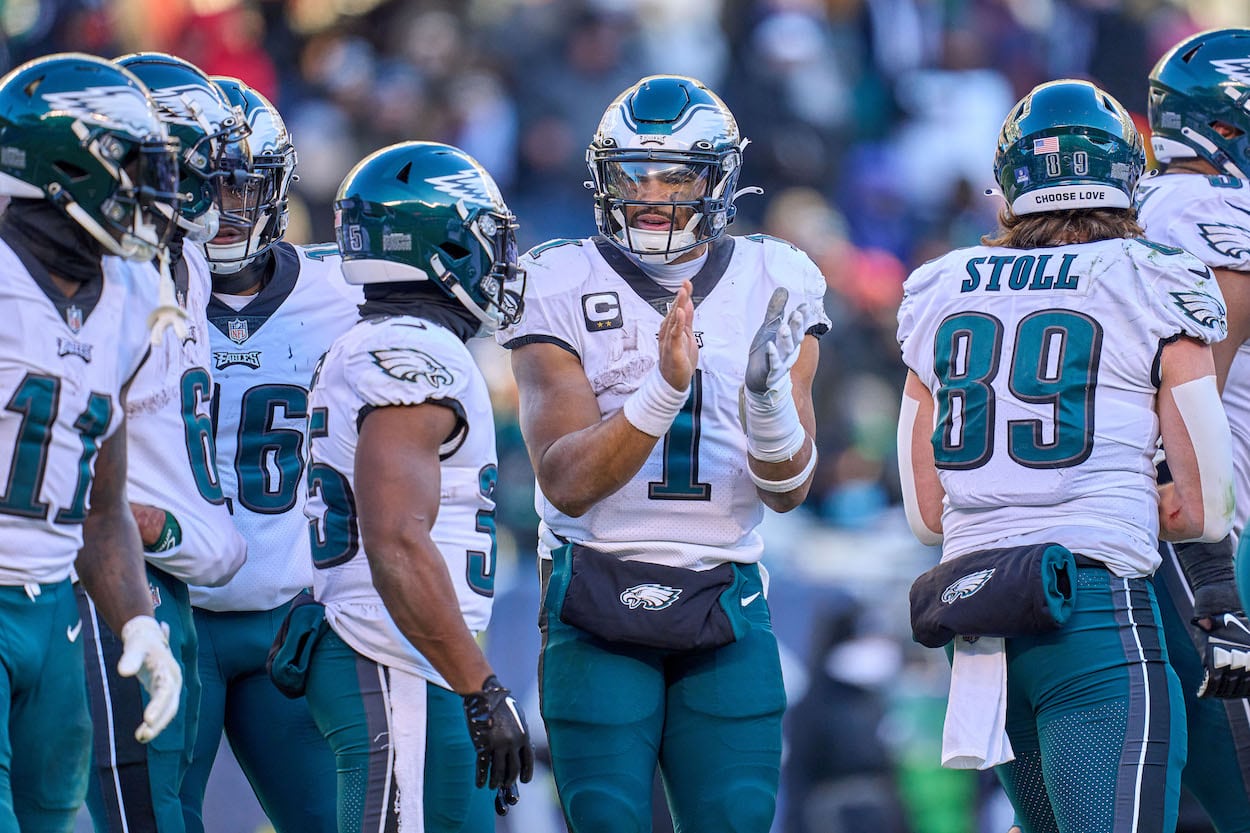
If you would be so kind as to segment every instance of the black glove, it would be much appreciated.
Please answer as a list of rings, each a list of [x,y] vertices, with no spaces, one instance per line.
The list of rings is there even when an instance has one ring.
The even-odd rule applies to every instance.
[[[519,800],[519,793],[515,783],[511,785],[500,787],[497,792],[495,798],[495,810],[498,816],[506,816],[510,807],[517,804]]]
[[[1198,690],[1198,696],[1237,699],[1250,696],[1250,623],[1243,612],[1232,569],[1232,544],[1230,536],[1215,543],[1192,542],[1174,545],[1179,561],[1194,594],[1193,621],[1196,626],[1197,644],[1204,666],[1203,680]]]
[[[534,754],[524,716],[507,688],[503,687],[493,674],[484,681],[482,690],[463,696],[464,706],[469,733],[476,752],[476,787],[488,786],[502,792],[496,799],[496,811],[501,808],[500,797],[508,803],[515,803],[515,798],[509,799],[508,788],[515,794],[516,781],[528,782],[532,779]]]

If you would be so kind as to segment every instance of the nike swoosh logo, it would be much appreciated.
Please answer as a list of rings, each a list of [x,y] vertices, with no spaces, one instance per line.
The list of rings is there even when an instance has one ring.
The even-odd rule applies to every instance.
[[[751,604],[756,598],[760,596],[760,592],[758,591],[754,593],[741,599],[741,605],[745,607]]]
[[[1201,270],[1191,268],[1187,268],[1187,270],[1201,278],[1208,278],[1213,277],[1209,269],[1205,269]]]
[[[67,627],[67,637],[70,643],[75,642],[82,628],[81,618],[76,625]]]
[[[1227,612],[1223,617],[1223,625],[1226,627],[1235,627],[1244,632],[1250,635],[1250,630],[1236,615]]]

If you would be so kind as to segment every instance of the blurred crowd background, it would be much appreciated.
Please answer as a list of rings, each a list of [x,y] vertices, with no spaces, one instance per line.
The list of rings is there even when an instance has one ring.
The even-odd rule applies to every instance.
[[[909,642],[906,587],[937,555],[913,542],[899,511],[893,440],[904,371],[893,335],[902,282],[914,266],[952,248],[972,244],[994,225],[998,200],[986,196],[997,129],[1011,104],[1038,83],[1061,77],[1089,78],[1110,91],[1145,125],[1146,77],[1157,58],[1177,40],[1206,27],[1250,24],[1250,1],[1234,0],[5,0],[0,3],[0,69],[52,51],[79,50],[110,57],[147,48],[177,53],[212,74],[238,75],[276,101],[294,135],[300,161],[289,241],[307,243],[333,238],[332,197],[345,172],[366,153],[401,139],[431,139],[461,146],[491,170],[520,219],[522,248],[553,238],[595,233],[583,151],[607,103],[641,76],[663,72],[696,76],[722,95],[750,139],[741,184],[763,186],[765,195],[742,197],[733,233],[765,232],[795,242],[820,265],[828,281],[827,308],[834,327],[823,343],[815,391],[821,462],[809,501],[800,512],[766,519],[772,605],[786,660],[790,707],[782,804],[774,830],[786,833],[1004,833],[1011,817],[991,777],[937,768],[946,678],[945,658]],[[490,650],[502,676],[528,697],[531,722],[541,728],[532,682],[536,655],[533,484],[515,417],[515,397],[506,358],[488,341],[475,345],[495,392],[499,419],[501,578]],[[216,781],[217,830],[234,833],[259,829],[246,785],[227,772]],[[499,829],[537,833],[562,829],[547,785],[539,781]],[[1201,819],[1184,819],[1181,830],[1204,831]]]

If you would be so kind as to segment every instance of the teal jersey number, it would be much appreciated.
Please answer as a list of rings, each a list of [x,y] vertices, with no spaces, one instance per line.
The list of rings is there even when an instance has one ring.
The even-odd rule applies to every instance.
[[[50,505],[39,500],[47,465],[51,434],[59,408],[60,378],[28,373],[18,385],[4,409],[21,415],[7,483],[0,501],[0,513],[38,519],[46,518]],[[77,485],[71,503],[57,512],[54,522],[65,524],[81,524],[87,516],[87,499],[92,481],[92,463],[99,446],[99,439],[105,432],[111,420],[112,400],[108,396],[93,392],[89,397],[86,410],[76,418],[74,425],[80,435],[83,451],[79,460]]]
[[[484,597],[493,597],[497,556],[497,540],[495,514],[494,509],[477,511],[475,528],[477,532],[488,534],[490,538],[490,554],[479,551],[467,550],[466,580],[471,590]],[[479,473],[479,490],[481,495],[492,500],[498,479],[497,466],[490,464],[482,468]]]
[[[326,509],[322,519],[309,519],[311,549],[314,568],[327,569],[350,561],[359,552],[359,531],[354,494],[346,477],[334,468],[314,460],[308,466],[307,481],[308,494],[319,496]],[[328,414],[325,408],[313,409],[309,422],[309,438],[328,437]]]
[[[295,506],[304,466],[303,446],[303,432],[297,429],[273,427],[279,407],[289,419],[304,420],[307,416],[307,392],[297,385],[267,384],[249,388],[242,397],[235,465],[238,478],[238,498],[240,503],[253,512],[264,514],[282,514]]]
[[[947,318],[939,327],[935,341],[935,372],[941,384],[936,397],[938,417],[933,443],[938,468],[973,469],[984,465],[992,454],[996,397],[990,384],[998,371],[1003,329],[1001,322],[991,316],[978,313],[964,313]]]
[[[73,499],[70,505],[59,510],[54,519],[54,523],[69,524],[79,524],[86,520],[88,494],[93,477],[91,466],[99,447],[99,439],[106,431],[111,418],[112,404],[110,397],[94,392],[89,397],[87,407],[76,419],[74,426],[79,432],[83,450],[79,460],[77,485]]]
[[[1010,420],[1007,433],[1007,451],[1011,459],[1027,468],[1048,469],[1076,466],[1088,458],[1093,448],[1095,395],[1103,332],[1096,320],[1078,312],[1057,309],[1035,312],[1025,317],[1017,327],[1007,385],[1011,394],[1021,402],[1051,407],[1053,419]],[[981,313],[961,313],[949,317],[939,326],[935,342],[935,372],[941,385],[936,394],[938,417],[932,441],[938,469],[969,470],[985,465],[993,454],[996,393],[993,385],[999,369],[1005,327],[997,318]]]
[[[701,428],[702,384],[701,371],[696,369],[692,382],[690,395],[664,438],[662,480],[648,482],[648,498],[654,500],[693,500],[706,501],[711,499],[711,484],[698,481],[698,450]]]
[[[303,247],[303,254],[310,259],[319,261],[323,261],[328,257],[335,257],[341,255],[337,243],[321,243]]]
[[[212,385],[207,369],[196,367],[184,372],[181,381],[181,394],[187,453],[194,479],[201,497],[210,504],[221,505],[225,499],[216,466],[216,451],[214,430],[211,415],[199,413],[199,406],[209,398]]]

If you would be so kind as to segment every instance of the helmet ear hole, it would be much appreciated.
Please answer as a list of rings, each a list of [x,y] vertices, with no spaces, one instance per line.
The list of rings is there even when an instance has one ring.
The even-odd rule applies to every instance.
[[[52,164],[52,167],[65,178],[72,182],[79,182],[85,180],[90,176],[89,172],[79,166],[64,160],[58,160]]]
[[[469,250],[451,241],[445,241],[439,244],[437,248],[445,254],[451,261],[458,261],[470,255],[471,254]]]

